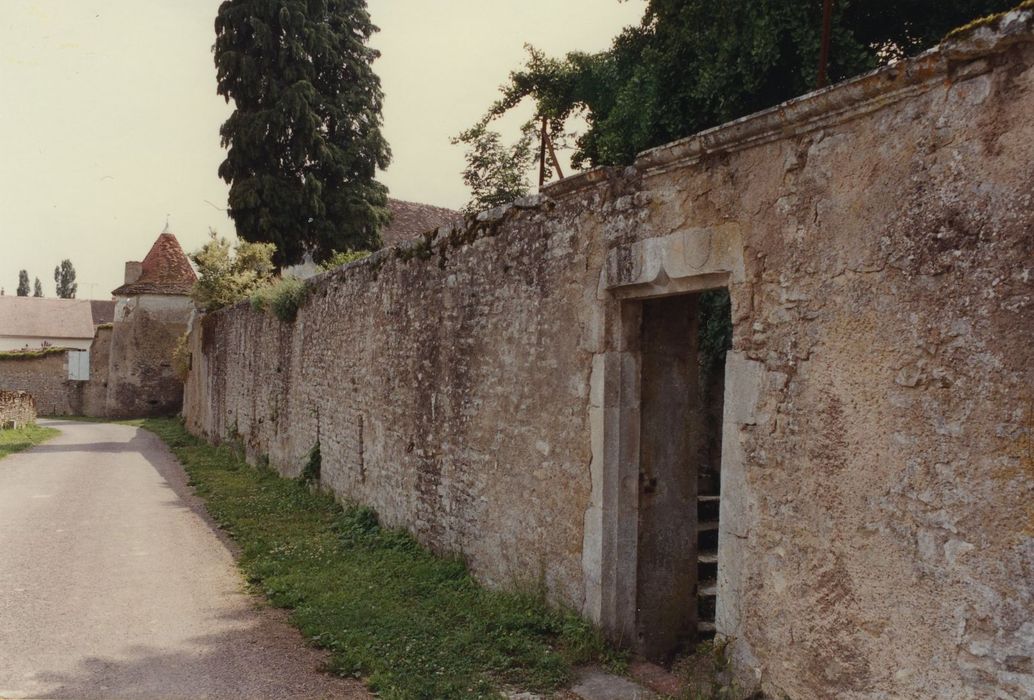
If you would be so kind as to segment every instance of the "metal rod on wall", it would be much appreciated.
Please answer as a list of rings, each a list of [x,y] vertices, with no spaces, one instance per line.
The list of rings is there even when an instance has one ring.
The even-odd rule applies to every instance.
[[[540,139],[540,148],[539,161],[540,165],[539,174],[539,188],[542,188],[546,179],[546,154],[547,124],[546,117],[542,116]]]
[[[834,0],[824,0],[822,40],[819,61],[817,88],[825,87],[828,83],[827,69],[828,65],[831,39],[832,5]]]

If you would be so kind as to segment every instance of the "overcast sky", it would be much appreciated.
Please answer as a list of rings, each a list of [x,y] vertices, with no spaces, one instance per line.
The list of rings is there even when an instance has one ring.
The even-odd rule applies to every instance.
[[[78,272],[79,298],[105,298],[122,280],[124,261],[142,259],[169,216],[171,229],[188,252],[203,244],[210,226],[227,235],[234,230],[224,211],[227,189],[216,173],[223,156],[217,130],[232,108],[216,95],[211,50],[216,0],[2,0],[0,11],[0,286],[14,295],[20,268],[41,279],[46,296],[54,296],[53,268],[64,258],[71,258]],[[385,133],[395,157],[383,178],[393,197],[453,207],[464,205],[468,195],[461,180],[462,150],[448,139],[473,123],[497,96],[497,88],[523,59],[526,41],[556,56],[571,50],[602,50],[622,27],[639,21],[645,0],[368,0],[372,17],[381,30],[372,43],[383,55],[375,65],[385,91]]]

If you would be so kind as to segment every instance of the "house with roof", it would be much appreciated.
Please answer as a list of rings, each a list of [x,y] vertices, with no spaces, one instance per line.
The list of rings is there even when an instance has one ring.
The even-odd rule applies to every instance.
[[[464,215],[459,211],[427,204],[406,201],[388,198],[388,208],[391,214],[391,221],[379,231],[385,247],[398,245],[446,224],[462,219]]]
[[[59,347],[88,350],[93,340],[97,326],[111,323],[114,319],[115,301],[67,299],[9,296],[0,296],[0,351],[37,350],[47,347]]]

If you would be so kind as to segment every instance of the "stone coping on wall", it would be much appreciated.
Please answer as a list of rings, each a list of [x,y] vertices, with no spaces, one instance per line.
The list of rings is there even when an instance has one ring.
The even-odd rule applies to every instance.
[[[426,232],[421,236],[377,251],[367,257],[316,275],[304,281],[310,290],[351,269],[372,266],[377,270],[392,258],[405,260],[430,258],[438,247],[471,243],[498,228],[502,221],[523,211],[549,209],[573,194],[622,178],[633,179],[693,165],[706,156],[734,152],[853,120],[930,89],[943,82],[964,80],[991,71],[991,58],[1017,44],[1034,43],[1034,2],[1027,0],[1016,9],[979,20],[949,35],[940,45],[917,56],[895,62],[865,74],[801,96],[781,104],[638,154],[634,167],[599,166],[545,185],[539,194],[524,197]],[[230,307],[251,304],[246,299]]]

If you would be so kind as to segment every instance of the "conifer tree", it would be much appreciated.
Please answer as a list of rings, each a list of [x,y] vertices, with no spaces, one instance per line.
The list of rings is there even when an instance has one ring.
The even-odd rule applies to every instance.
[[[273,242],[277,248],[275,262],[279,265],[297,262],[308,249],[319,262],[338,250],[376,248],[380,244],[378,228],[388,221],[387,189],[375,180],[377,169],[388,167],[390,151],[381,133],[383,94],[371,64],[380,54],[366,44],[375,30],[363,0],[225,0],[217,10],[214,52],[219,94],[234,102],[236,109],[220,130],[227,155],[218,173],[230,186],[229,211],[240,237],[251,242]]]
[[[26,270],[19,270],[19,280],[16,292],[17,296],[25,297],[29,295],[30,288],[29,283],[29,278]]]
[[[38,277],[36,277],[34,284],[34,291],[33,296],[38,298],[42,298],[44,296],[43,292],[42,285]]]
[[[56,294],[58,298],[69,299],[75,298],[77,290],[76,275],[74,267],[69,259],[65,259],[55,268],[54,275],[56,286]]]

